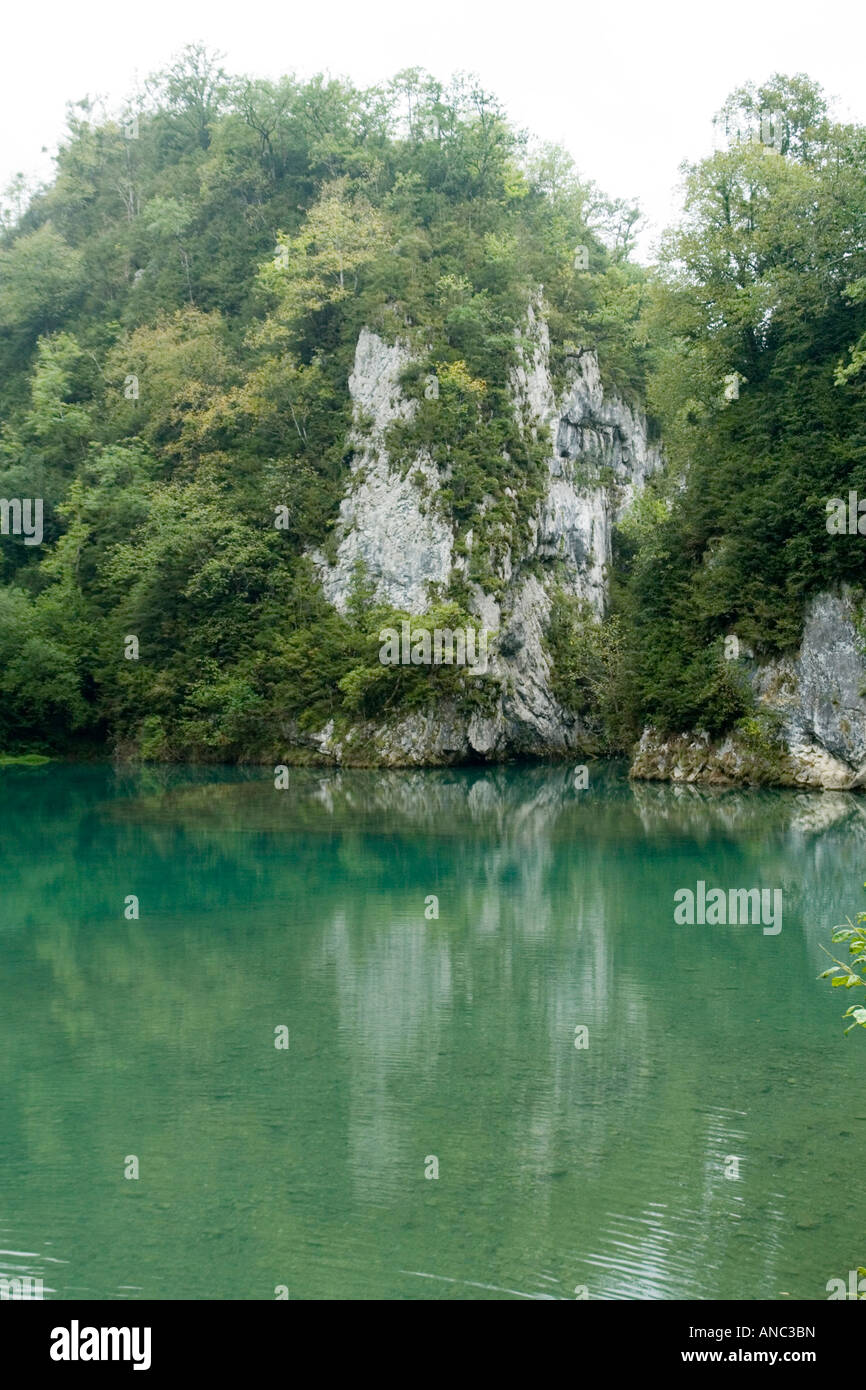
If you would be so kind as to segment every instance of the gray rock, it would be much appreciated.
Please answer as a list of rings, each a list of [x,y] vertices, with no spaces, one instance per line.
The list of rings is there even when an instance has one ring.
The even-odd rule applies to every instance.
[[[386,724],[360,727],[337,739],[331,726],[305,742],[324,758],[412,766],[482,758],[495,761],[514,755],[565,755],[579,748],[583,731],[575,717],[559,705],[550,688],[550,665],[544,638],[553,587],[552,560],[561,561],[557,581],[601,615],[606,603],[612,527],[653,470],[661,466],[661,451],[648,444],[645,417],[615,395],[604,392],[595,353],[582,352],[574,358],[563,398],[558,404],[550,370],[549,334],[540,295],[530,305],[517,337],[517,361],[509,382],[515,416],[532,438],[548,440],[548,488],[519,551],[505,551],[498,570],[505,594],[495,597],[474,584],[470,608],[481,624],[497,635],[489,670],[499,692],[489,713],[461,712],[456,706],[400,717]],[[362,559],[381,599],[419,616],[428,605],[431,584],[445,584],[453,571],[465,571],[465,559],[454,554],[454,530],[433,504],[441,479],[430,457],[419,455],[402,478],[388,457],[384,436],[392,421],[410,418],[415,406],[400,392],[399,377],[411,360],[410,347],[401,341],[390,346],[367,328],[360,335],[349,385],[355,420],[351,441],[355,457],[337,528],[336,563],[314,552],[325,595],[338,609],[345,610],[357,560]]]
[[[860,786],[866,776],[866,701],[863,696],[866,677],[863,642],[857,630],[855,597],[847,586],[837,595],[825,593],[815,597],[806,610],[801,648],[795,661],[780,660],[759,668],[753,683],[760,702],[779,711],[784,719],[785,737],[791,746],[816,747],[838,764],[844,764],[854,782]]]
[[[365,328],[360,335],[349,386],[354,407],[355,427],[350,440],[355,449],[349,493],[341,504],[338,531],[337,563],[331,567],[319,551],[313,554],[327,599],[344,612],[359,559],[377,588],[378,598],[413,612],[423,611],[430,582],[446,583],[452,567],[452,529],[426,505],[414,474],[420,474],[433,493],[438,487],[438,473],[429,457],[419,457],[405,478],[392,467],[385,446],[385,432],[396,420],[410,418],[413,403],[404,400],[398,378],[412,358],[402,342],[391,346]]]
[[[653,729],[644,730],[630,772],[637,778],[710,782],[768,780],[782,784],[831,790],[854,789],[866,784],[866,656],[856,624],[856,596],[846,586],[837,594],[821,593],[806,608],[801,646],[797,654],[749,664],[749,674],[758,712],[770,715],[779,732],[779,754],[768,762],[738,733],[713,744],[705,734],[693,733],[663,738]]]

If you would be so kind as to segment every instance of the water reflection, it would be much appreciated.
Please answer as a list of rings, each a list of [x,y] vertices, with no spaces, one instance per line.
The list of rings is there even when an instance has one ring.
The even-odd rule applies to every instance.
[[[289,792],[276,792],[270,769],[3,769],[0,928],[3,976],[0,1167],[1,1269],[42,1275],[51,1297],[270,1297],[281,1282],[297,1297],[571,1297],[584,1284],[591,1298],[825,1297],[825,1280],[863,1260],[827,1190],[854,1168],[865,1121],[843,1097],[859,1094],[857,1045],[842,1039],[837,1002],[815,979],[829,924],[858,909],[866,836],[863,800],[848,794],[725,791],[628,783],[620,766],[594,767],[583,791],[565,766],[430,772],[292,771]],[[727,885],[783,887],[785,928],[777,939],[753,929],[675,928],[672,893],[700,878]],[[142,1179],[123,1180],[125,1155],[139,1155]],[[275,1026],[290,1027],[290,1051],[273,1048]],[[140,920],[124,919],[125,895],[139,896]],[[424,1178],[428,1155],[438,1159],[439,1179]],[[588,1048],[575,1048],[575,1027],[588,1028]],[[439,917],[424,916],[430,895],[438,899]]]

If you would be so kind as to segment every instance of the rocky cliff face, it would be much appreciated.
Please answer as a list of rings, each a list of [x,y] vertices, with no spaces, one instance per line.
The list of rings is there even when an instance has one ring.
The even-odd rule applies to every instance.
[[[342,612],[345,608],[356,564],[360,559],[376,586],[378,598],[417,614],[424,610],[429,582],[447,582],[452,564],[452,529],[425,504],[417,480],[392,468],[385,446],[385,433],[391,424],[410,415],[414,404],[403,397],[398,379],[412,359],[407,348],[401,343],[390,346],[374,334],[364,330],[359,337],[349,387],[356,421],[364,421],[364,428],[354,427],[351,443],[355,450],[350,489],[340,508],[337,565],[329,566],[320,555],[316,557],[325,594]],[[416,458],[411,474],[421,471],[428,486],[437,487],[437,471],[429,457]]]
[[[579,754],[586,730],[554,697],[545,635],[555,586],[587,602],[600,617],[605,608],[613,526],[662,461],[659,448],[649,443],[644,415],[603,386],[595,353],[575,350],[559,392],[551,376],[549,335],[540,301],[534,302],[519,332],[510,388],[516,419],[547,447],[546,489],[523,535],[514,539],[497,564],[497,596],[471,584],[470,608],[481,625],[497,635],[489,671],[498,692],[482,713],[451,702],[338,734],[331,724],[305,740],[316,756],[328,761],[406,766],[501,760],[514,756],[556,757]],[[646,728],[633,758],[633,778],[688,783],[764,782],[821,789],[852,789],[866,785],[866,663],[858,625],[857,596],[846,590],[816,597],[807,609],[798,655],[763,662],[742,658],[757,704],[752,727],[716,742],[697,730],[666,738]],[[444,585],[467,566],[466,552],[455,545],[455,528],[435,502],[442,478],[434,461],[422,452],[403,470],[389,458],[386,437],[390,424],[411,418],[417,406],[401,391],[400,376],[413,360],[410,347],[365,330],[359,336],[349,387],[354,407],[353,466],[337,529],[335,561],[314,553],[325,595],[344,612],[358,561],[362,561],[379,599],[419,617],[428,607],[431,585]]]
[[[807,608],[799,654],[762,663],[746,662],[759,716],[763,715],[774,746],[737,734],[715,743],[699,732],[662,739],[653,729],[645,730],[631,768],[633,777],[688,782],[737,782],[766,779],[780,784],[831,789],[853,789],[866,785],[866,664],[863,641],[858,630],[857,599],[848,588],[837,595],[821,594]]]
[[[550,688],[550,661],[543,641],[555,582],[603,613],[613,524],[661,461],[659,450],[648,442],[645,417],[602,386],[597,359],[590,351],[574,352],[563,389],[558,395],[551,376],[549,335],[540,302],[534,303],[518,335],[516,361],[510,384],[514,410],[523,427],[548,445],[547,487],[524,536],[514,540],[500,561],[498,598],[473,584],[470,607],[482,626],[497,634],[489,670],[499,689],[493,707],[482,714],[451,705],[409,715],[389,724],[357,728],[338,738],[330,724],[312,739],[321,756],[338,761],[368,761],[404,765],[502,759],[513,755],[560,756],[579,749],[582,731],[575,716],[559,706]],[[355,415],[352,475],[339,519],[335,564],[314,554],[325,593],[338,608],[344,610],[358,559],[363,561],[378,598],[418,616],[426,610],[430,583],[446,584],[453,570],[464,572],[467,559],[454,548],[454,528],[432,503],[440,480],[434,461],[421,454],[408,470],[397,471],[387,453],[386,432],[393,421],[410,418],[415,405],[404,397],[398,382],[412,355],[404,342],[390,345],[366,329],[360,336],[349,384]]]

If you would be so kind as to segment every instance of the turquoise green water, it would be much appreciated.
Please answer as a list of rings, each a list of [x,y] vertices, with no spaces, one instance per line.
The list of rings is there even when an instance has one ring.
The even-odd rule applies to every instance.
[[[866,900],[866,801],[840,793],[719,792],[628,784],[620,768],[593,766],[586,791],[561,767],[392,773],[298,770],[281,792],[267,769],[133,772],[52,766],[0,769],[0,1274],[43,1277],[46,1297],[271,1299],[282,1284],[293,1298],[574,1298],[577,1288],[598,1299],[826,1299],[826,1281],[866,1262],[866,1233],[850,1194],[866,1140],[865,1037],[841,1032],[847,996],[816,980],[831,927]],[[783,929],[674,925],[674,892],[703,879],[710,886],[783,889]],[[129,894],[140,898],[139,920],[123,915]],[[429,896],[439,897],[439,919],[424,916]],[[278,1027],[288,1028],[288,1049],[273,1046]],[[123,1176],[135,1155],[139,1178]]]

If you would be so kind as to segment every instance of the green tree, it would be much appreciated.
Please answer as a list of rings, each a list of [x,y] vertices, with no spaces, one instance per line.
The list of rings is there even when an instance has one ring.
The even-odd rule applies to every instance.
[[[49,222],[28,234],[16,238],[9,247],[0,251],[0,333],[13,335],[13,341],[21,347],[38,335],[51,333],[61,325],[63,318],[82,288],[82,254],[65,241]]]

